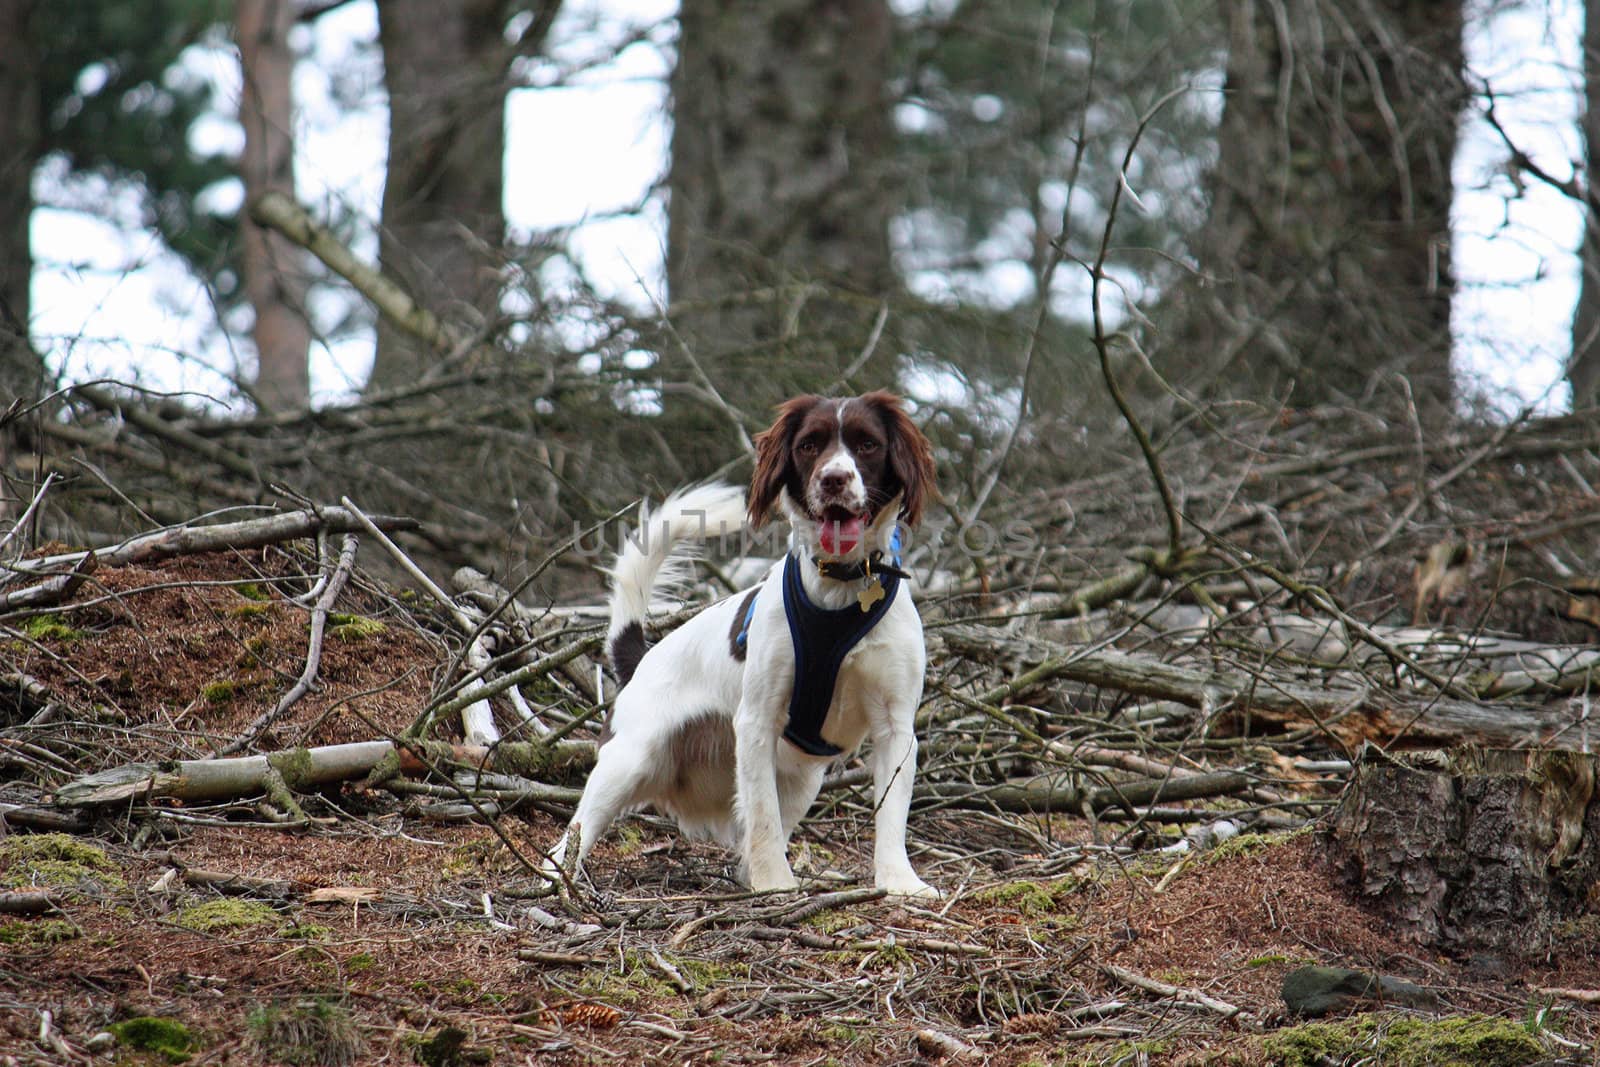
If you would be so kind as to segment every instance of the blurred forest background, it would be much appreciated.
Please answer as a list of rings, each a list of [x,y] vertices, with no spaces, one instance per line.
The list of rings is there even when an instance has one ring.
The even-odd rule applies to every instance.
[[[37,510],[66,540],[98,540],[129,519],[128,502],[157,523],[286,494],[329,500],[358,487],[366,506],[423,518],[421,549],[502,572],[641,494],[718,472],[732,477],[775,400],[801,390],[900,389],[941,448],[947,502],[963,518],[1111,469],[1188,444],[1244,455],[1269,428],[1327,444],[1427,438],[1550,414],[1570,387],[1571,411],[1589,412],[1600,389],[1600,306],[1591,244],[1563,382],[1508,403],[1464,364],[1450,214],[1466,192],[1496,197],[1508,223],[1524,197],[1555,194],[1582,212],[1591,195],[1582,158],[1549,160],[1500,117],[1522,101],[1467,62],[1466,44],[1511,10],[1546,38],[1570,36],[1566,8],[1439,1],[1157,0],[1067,4],[1030,0],[683,2],[678,9],[518,0],[278,0],[45,3],[0,0],[0,393],[8,402],[4,496],[14,515],[52,472],[75,488]],[[518,185],[553,172],[611,117],[573,94],[513,125],[518,103],[596,80],[664,84],[668,161],[635,202],[580,226],[539,229],[507,223]],[[152,306],[193,342],[175,351],[33,329],[40,264],[131,281],[177,256],[193,282],[189,307]],[[339,113],[387,118],[380,207],[300,171],[347,172],[362,150]],[[108,264],[91,227],[61,223],[70,212],[152,233],[133,261]],[[1467,121],[1498,139],[1484,166],[1453,166]],[[632,218],[661,246],[637,261],[639,244],[593,252]],[[309,214],[252,222],[250,206],[276,192]],[[1549,74],[1572,95],[1600,81],[1569,66]],[[1558,125],[1559,92],[1527,91]],[[1178,497],[1203,473],[1175,474]],[[1118,415],[1118,391],[1143,428]],[[1553,269],[1536,252],[1529,280]]]

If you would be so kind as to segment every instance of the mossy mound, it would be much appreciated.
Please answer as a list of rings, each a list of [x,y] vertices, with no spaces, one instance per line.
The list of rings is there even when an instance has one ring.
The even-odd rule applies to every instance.
[[[180,910],[174,917],[174,922],[181,927],[201,933],[211,933],[281,922],[281,915],[269,905],[258,901],[224,898],[209,901]]]
[[[187,1026],[178,1020],[165,1017],[136,1017],[111,1025],[109,1030],[123,1048],[153,1054],[171,1063],[183,1063],[198,1049],[199,1043]]]
[[[340,613],[329,613],[327,634],[336,640],[348,642],[359,642],[385,633],[387,628],[382,622],[359,615]]]
[[[35,641],[74,641],[84,636],[83,632],[72,627],[63,621],[60,616],[53,614],[42,614],[25,620],[21,626],[22,632]]]
[[[97,896],[126,889],[126,884],[115,862],[101,849],[65,834],[14,834],[0,841],[0,888],[50,888],[64,890],[73,895]]]
[[[1022,880],[996,884],[976,891],[971,897],[976,902],[1015,910],[1026,918],[1039,918],[1063,911],[1069,898],[1080,885],[1076,879],[1068,878],[1049,882],[1042,882]]]
[[[1263,1048],[1271,1063],[1285,1067],[1321,1067],[1326,1064],[1373,1062],[1396,1067],[1521,1067],[1547,1059],[1548,1053],[1537,1039],[1513,1021],[1474,1014],[1433,1020],[1411,1017],[1371,1014],[1335,1023],[1310,1023],[1280,1031],[1263,1039]]]
[[[59,919],[26,919],[0,922],[0,944],[19,949],[48,946],[79,938],[83,932],[72,923]]]

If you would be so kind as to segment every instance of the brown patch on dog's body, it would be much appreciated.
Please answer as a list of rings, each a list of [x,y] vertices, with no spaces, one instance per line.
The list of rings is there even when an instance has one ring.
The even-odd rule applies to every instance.
[[[682,829],[692,837],[711,837],[731,846],[734,793],[735,736],[731,720],[725,714],[705,712],[688,719],[675,729],[668,740],[664,766],[671,768],[672,779],[666,793],[657,804],[678,819]]]

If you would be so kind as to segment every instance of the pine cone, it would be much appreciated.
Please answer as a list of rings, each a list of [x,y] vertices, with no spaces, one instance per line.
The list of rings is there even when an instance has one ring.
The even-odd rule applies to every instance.
[[[562,1019],[569,1025],[579,1025],[598,1030],[614,1028],[621,1021],[621,1013],[616,1009],[607,1005],[596,1003],[582,1003],[567,1007],[561,1013]]]

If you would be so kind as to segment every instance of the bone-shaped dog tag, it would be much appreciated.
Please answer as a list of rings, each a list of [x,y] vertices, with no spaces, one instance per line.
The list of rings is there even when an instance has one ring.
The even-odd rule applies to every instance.
[[[863,613],[869,612],[874,604],[885,597],[885,592],[879,579],[874,577],[870,583],[858,593],[858,602]]]

